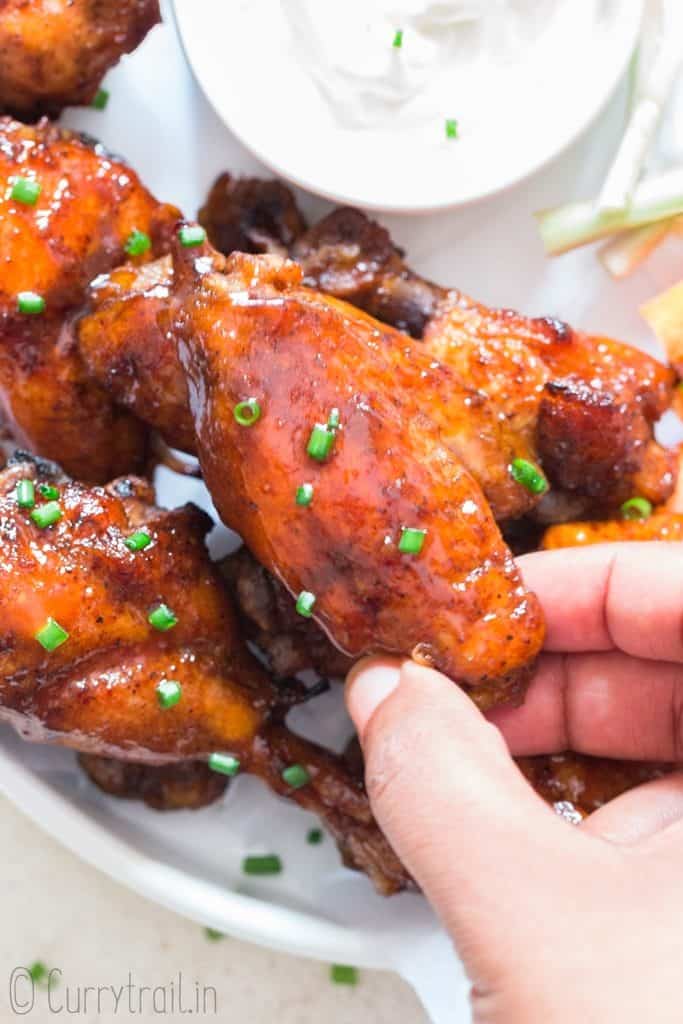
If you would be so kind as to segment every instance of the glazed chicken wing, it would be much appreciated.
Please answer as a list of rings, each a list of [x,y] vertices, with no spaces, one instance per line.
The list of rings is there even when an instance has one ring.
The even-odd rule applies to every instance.
[[[380,650],[409,654],[436,666],[467,687],[482,706],[517,696],[541,643],[543,628],[536,600],[526,592],[476,482],[441,437],[439,414],[430,401],[431,388],[448,387],[447,371],[435,370],[426,357],[351,307],[301,287],[299,268],[272,257],[232,256],[225,274],[214,271],[210,253],[177,248],[176,291],[171,324],[187,376],[204,479],[225,522],[238,531],[260,562],[276,574],[299,599],[299,611],[316,617],[340,648],[352,656]],[[255,400],[261,413],[252,426],[239,423],[241,404]],[[303,483],[312,486],[312,502],[297,505],[296,491]]]
[[[509,461],[518,456],[542,464],[553,491],[539,503],[538,516],[546,521],[615,507],[635,492],[657,503],[666,499],[674,483],[672,456],[653,441],[653,424],[671,404],[674,372],[638,351],[610,339],[590,337],[555,319],[526,317],[511,311],[486,308],[454,289],[449,290],[418,276],[405,262],[403,252],[394,245],[387,231],[360,211],[348,207],[336,209],[295,240],[289,254],[301,265],[306,285],[345,300],[424,341],[433,356],[456,372],[461,384],[470,386],[467,402],[476,425],[460,444],[460,456],[482,485],[498,519],[516,518],[524,512],[505,485]],[[219,251],[228,252],[219,228],[221,211],[235,210],[240,198],[234,181],[229,199],[217,183],[205,210],[204,223]]]
[[[195,760],[205,763],[212,752],[227,753],[239,759],[243,769],[262,777],[273,790],[320,814],[330,830],[340,841],[347,861],[367,871],[382,891],[393,891],[409,881],[373,822],[365,793],[338,758],[290,733],[283,724],[284,712],[302,693],[275,688],[240,640],[228,597],[207,557],[202,538],[211,522],[193,506],[170,512],[153,507],[149,485],[130,477],[104,487],[89,488],[59,476],[51,465],[23,457],[0,474],[0,519],[3,537],[0,583],[0,715],[28,740],[57,742],[83,752],[144,765],[160,765]],[[304,767],[308,783],[295,790],[281,774],[291,764]],[[158,687],[169,682],[180,685],[180,700],[164,708]]]
[[[158,0],[0,0],[0,113],[8,113],[29,122],[43,115],[57,117],[65,106],[90,104],[106,71],[119,61],[121,56],[134,50],[160,18]]]
[[[59,459],[67,470],[87,480],[102,481],[141,465],[145,455],[145,428],[125,410],[115,406],[109,393],[87,373],[76,345],[71,322],[83,306],[90,281],[126,259],[125,247],[134,231],[144,233],[150,244],[135,260],[140,263],[168,249],[168,236],[178,216],[176,209],[157,203],[127,166],[74,135],[44,122],[32,129],[4,117],[0,121],[0,247],[3,257],[0,267],[0,408],[10,432],[21,445],[50,458]]]

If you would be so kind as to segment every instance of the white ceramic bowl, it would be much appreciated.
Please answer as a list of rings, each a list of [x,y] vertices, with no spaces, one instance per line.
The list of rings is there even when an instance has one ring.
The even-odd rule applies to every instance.
[[[189,62],[205,94],[225,124],[256,157],[283,178],[330,199],[371,209],[400,212],[422,212],[456,206],[494,193],[525,178],[572,142],[603,107],[625,69],[639,32],[643,0],[611,0],[601,5],[603,17],[596,32],[551,52],[539,50],[533,72],[535,80],[523,109],[504,105],[505,97],[500,95],[501,116],[497,122],[462,124],[458,141],[446,140],[441,122],[418,144],[398,126],[400,118],[388,118],[387,130],[362,132],[341,128],[314,83],[293,54],[286,25],[278,13],[277,0],[174,0],[177,22]],[[496,115],[496,94],[484,98]],[[504,92],[499,78],[492,78],[497,95]],[[578,9],[593,0],[575,0]]]

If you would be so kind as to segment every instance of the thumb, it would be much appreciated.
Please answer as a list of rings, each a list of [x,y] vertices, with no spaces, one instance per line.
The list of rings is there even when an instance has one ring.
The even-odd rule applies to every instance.
[[[520,949],[538,947],[538,936],[547,931],[547,911],[557,903],[558,873],[572,873],[576,864],[576,844],[590,842],[561,821],[530,787],[514,763],[497,728],[489,724],[466,695],[442,674],[413,663],[369,658],[356,665],[347,679],[347,704],[359,734],[366,761],[366,779],[373,810],[394,849],[416,879],[453,936],[473,980],[491,986],[502,964],[514,962],[519,968]]]

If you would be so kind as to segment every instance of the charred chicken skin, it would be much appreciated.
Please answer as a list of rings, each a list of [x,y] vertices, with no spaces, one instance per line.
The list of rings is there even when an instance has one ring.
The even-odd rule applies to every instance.
[[[448,387],[448,371],[435,370],[423,353],[353,308],[302,287],[299,267],[276,258],[233,255],[223,273],[216,270],[210,253],[179,248],[175,250],[176,278],[170,325],[186,375],[204,479],[225,522],[238,531],[260,562],[282,579],[293,595],[300,594],[300,612],[314,596],[315,617],[342,650],[353,656],[380,650],[408,654],[438,667],[467,687],[482,706],[518,695],[544,637],[540,611],[533,596],[526,592],[477,484],[443,440],[429,400],[431,388]],[[238,423],[240,403],[257,401],[260,414],[252,426]],[[314,499],[306,506],[294,502],[298,484],[311,483]],[[321,439],[325,451],[311,454],[311,435]],[[405,532],[419,542],[417,550],[405,550]]]
[[[242,644],[228,597],[207,557],[203,539],[211,521],[192,505],[170,512],[153,507],[149,484],[134,478],[118,480],[106,487],[88,487],[57,475],[51,465],[21,458],[0,474],[0,514],[3,536],[0,588],[0,716],[28,740],[56,742],[85,753],[150,766],[195,760],[205,763],[212,752],[227,752],[238,758],[243,769],[262,777],[273,790],[320,814],[330,831],[339,839],[347,862],[367,871],[382,891],[393,891],[409,881],[376,827],[364,791],[338,758],[288,732],[283,723],[284,711],[301,696],[276,688]],[[159,683],[179,682],[182,697],[175,706],[163,709],[158,698]],[[303,766],[310,781],[300,789],[289,787],[281,772],[293,763]],[[131,537],[138,537],[137,550],[131,550]]]
[[[87,372],[76,345],[71,322],[84,304],[90,281],[126,260],[125,248],[134,232],[144,233],[152,244],[135,259],[139,264],[165,251],[178,214],[174,208],[157,203],[128,167],[78,137],[44,122],[33,128],[0,117],[0,405],[8,430],[19,444],[49,458],[59,458],[67,470],[82,479],[100,482],[143,465],[147,431],[128,411],[115,405],[110,394]],[[27,312],[21,308],[21,296],[30,293],[42,311]],[[40,189],[31,202],[26,202],[26,182]]]
[[[160,19],[158,0],[0,0],[0,112],[31,121],[43,115],[57,117],[65,106],[90,104],[106,71],[140,44],[148,32]]]

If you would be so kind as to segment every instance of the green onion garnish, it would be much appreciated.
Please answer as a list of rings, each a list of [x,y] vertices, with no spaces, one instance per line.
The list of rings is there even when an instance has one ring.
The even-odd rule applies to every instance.
[[[240,760],[233,755],[220,753],[212,753],[208,759],[208,765],[210,769],[217,773],[232,777],[238,774],[240,767]]]
[[[446,119],[445,124],[445,132],[447,139],[453,139],[458,138],[458,124],[457,120],[453,119]]]
[[[233,413],[234,417],[238,424],[246,427],[251,426],[257,422],[261,416],[261,407],[259,403],[254,397],[248,399],[240,402],[234,407]]]
[[[304,483],[297,488],[296,495],[296,504],[302,506],[306,506],[310,505],[313,499],[313,485],[310,483]]]
[[[392,44],[393,48],[400,49],[403,43],[403,29],[396,29]]]
[[[69,638],[69,633],[65,630],[50,616],[43,627],[35,634],[35,638],[47,652],[52,652],[64,643]]]
[[[652,504],[647,499],[640,497],[633,497],[622,504],[621,509],[622,517],[627,520],[645,520],[651,516],[653,509]]]
[[[299,595],[296,602],[296,610],[301,616],[309,618],[312,616],[312,610],[317,599],[313,593],[306,591],[302,591]]]
[[[358,982],[358,971],[356,967],[345,965],[333,964],[330,968],[330,977],[332,982],[336,984],[355,986]]]
[[[408,527],[402,527],[398,548],[401,553],[410,554],[419,554],[422,549],[427,531],[423,529]]]
[[[59,490],[56,486],[48,484],[39,484],[38,489],[39,492],[42,497],[47,500],[54,500],[59,498],[60,494]]]
[[[161,603],[152,610],[148,616],[148,622],[156,629],[163,632],[170,630],[177,624],[178,620],[173,611],[165,604]]]
[[[204,934],[207,940],[212,942],[216,942],[221,940],[225,938],[224,933],[212,928],[206,927],[204,930]]]
[[[306,839],[309,845],[319,845],[323,841],[324,835],[322,830],[318,828],[313,828],[308,831]]]
[[[510,473],[514,480],[526,489],[533,494],[542,494],[546,492],[549,486],[547,481],[540,469],[532,463],[522,458],[515,458],[510,465]]]
[[[50,501],[45,504],[34,508],[31,514],[31,519],[40,529],[44,529],[57,523],[62,517],[63,513],[61,508],[57,501]]]
[[[317,461],[322,462],[326,460],[330,454],[334,445],[335,439],[335,429],[323,424],[317,423],[312,430],[307,447],[307,454]]]
[[[142,231],[135,229],[130,234],[124,246],[125,252],[132,256],[138,256],[143,254],[151,248],[151,240],[148,234]]]
[[[242,870],[244,874],[251,875],[275,875],[282,872],[282,863],[279,856],[271,854],[259,856],[252,855],[244,858],[242,864]]]
[[[101,111],[106,108],[110,97],[109,91],[103,88],[99,88],[91,104],[92,108]]]
[[[306,768],[300,764],[294,764],[284,769],[281,774],[282,779],[293,789],[299,789],[306,785],[310,782],[310,775]]]
[[[28,974],[33,982],[40,985],[44,984],[48,974],[48,970],[45,964],[40,961],[35,961],[28,969]]]
[[[26,314],[39,314],[45,311],[45,302],[44,298],[36,293],[29,291],[18,293],[17,300],[17,307],[20,312]]]
[[[152,538],[145,530],[139,530],[128,536],[124,541],[125,546],[131,551],[134,552],[142,550],[152,543]]]
[[[165,710],[173,707],[179,703],[182,695],[182,687],[177,681],[169,680],[163,680],[157,685],[156,690],[159,707]]]
[[[34,206],[39,198],[42,188],[41,184],[36,180],[24,178],[18,178],[13,185],[11,192],[11,198],[16,201],[29,206]]]
[[[199,225],[193,225],[191,226],[183,226],[178,233],[181,244],[185,247],[194,247],[203,244],[206,239],[206,232],[204,228]]]
[[[16,497],[17,503],[21,508],[30,509],[34,508],[35,504],[35,489],[34,482],[29,479],[25,479],[18,482],[16,490]]]

